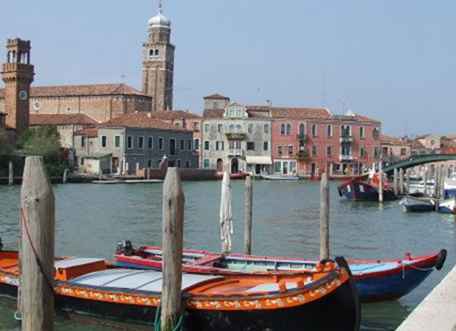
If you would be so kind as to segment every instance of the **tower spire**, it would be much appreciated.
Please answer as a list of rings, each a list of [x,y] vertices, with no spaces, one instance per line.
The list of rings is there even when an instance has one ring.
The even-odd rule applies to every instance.
[[[163,5],[162,0],[159,0],[159,14],[162,14],[163,10]]]

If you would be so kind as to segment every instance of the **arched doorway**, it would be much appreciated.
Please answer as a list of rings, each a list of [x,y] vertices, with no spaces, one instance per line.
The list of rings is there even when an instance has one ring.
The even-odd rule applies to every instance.
[[[231,162],[231,172],[232,174],[240,172],[239,171],[239,160],[237,158],[233,158]]]
[[[222,159],[218,159],[217,162],[217,171],[222,172],[224,170],[223,167],[223,161]]]

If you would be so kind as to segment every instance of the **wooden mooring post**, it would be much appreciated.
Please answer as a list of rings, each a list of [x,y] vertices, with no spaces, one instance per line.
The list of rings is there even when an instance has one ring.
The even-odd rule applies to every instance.
[[[9,186],[10,184],[10,186],[14,184],[14,173],[13,162],[11,161],[9,161],[8,183]]]
[[[397,196],[399,192],[398,191],[398,169],[396,168],[394,169],[393,178],[393,190],[395,195]]]
[[[68,175],[69,170],[66,168],[65,167],[63,174],[62,183],[65,184],[67,183]]]
[[[380,161],[379,166],[379,191],[378,193],[379,203],[383,203],[383,170],[382,161]]]
[[[410,179],[411,173],[410,169],[407,169],[406,172],[406,191],[408,195],[410,192]]]
[[[182,275],[183,228],[184,224],[184,212],[185,198],[182,189],[180,176],[177,168],[172,167],[168,168],[163,187],[163,202],[162,206],[163,220],[162,244],[163,256],[163,274],[161,304],[161,330],[166,331],[171,331],[176,325],[182,313],[182,297],[181,293]]]
[[[51,184],[45,172],[42,157],[31,156],[26,158],[21,193],[21,259],[21,293],[22,331],[50,331],[54,329],[53,323],[54,317],[54,294],[53,289],[54,257],[55,213],[54,196]]]
[[[244,253],[248,255],[252,254],[252,230],[253,208],[253,189],[252,180],[251,176],[247,176],[245,182],[245,204],[244,209],[245,217],[244,240]]]
[[[424,183],[424,194],[427,195],[428,195],[428,184],[427,186],[428,178],[428,173],[429,171],[428,166],[425,166],[424,173],[424,179],[423,177]]]
[[[434,191],[433,193],[435,198],[440,199],[440,195],[439,197],[440,191],[440,166],[438,165],[437,164],[434,168]]]
[[[320,192],[320,260],[328,259],[330,257],[329,240],[329,221],[330,215],[329,211],[330,207],[329,186],[327,173],[326,172],[321,175]]]
[[[404,195],[404,170],[405,169],[401,168],[399,170],[399,193],[400,195]]]
[[[441,165],[440,174],[440,199],[445,199],[445,181],[447,177],[448,173],[447,166],[444,164]]]

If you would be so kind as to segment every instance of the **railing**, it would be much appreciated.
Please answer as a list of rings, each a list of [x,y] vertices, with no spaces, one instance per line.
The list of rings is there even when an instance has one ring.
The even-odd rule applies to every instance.
[[[246,138],[247,134],[244,132],[227,132],[226,135],[227,139],[230,140],[244,140]]]
[[[339,160],[342,161],[352,161],[354,159],[353,156],[353,155],[340,154],[339,156]]]
[[[349,135],[342,135],[340,138],[340,143],[352,143],[353,141],[353,136]]]

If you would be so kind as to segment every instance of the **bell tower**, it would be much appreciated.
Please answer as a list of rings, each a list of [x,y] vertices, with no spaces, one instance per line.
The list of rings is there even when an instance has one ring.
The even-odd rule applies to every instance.
[[[16,137],[19,137],[29,125],[29,104],[30,86],[34,78],[34,66],[30,64],[30,55],[31,45],[30,41],[25,41],[17,38],[7,40],[7,61],[3,65],[1,74],[5,85],[4,94],[6,117],[6,126],[16,130]]]
[[[175,46],[171,44],[170,40],[171,34],[171,22],[162,13],[162,5],[160,0],[159,9],[159,13],[148,21],[148,39],[143,45],[143,93],[152,97],[152,111],[159,111],[172,110],[173,106],[173,90],[174,68],[174,58]]]

